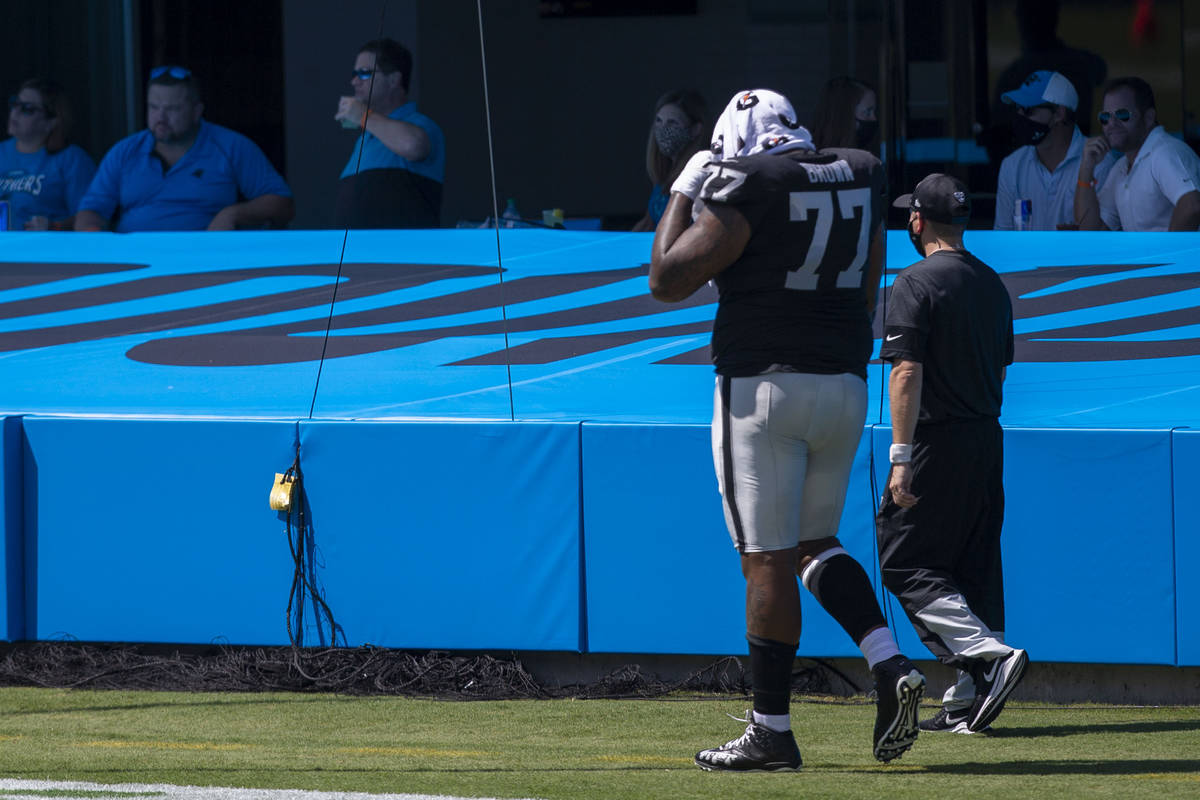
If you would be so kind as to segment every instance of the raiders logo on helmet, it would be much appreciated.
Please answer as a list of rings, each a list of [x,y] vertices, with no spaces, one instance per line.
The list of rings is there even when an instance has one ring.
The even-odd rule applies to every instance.
[[[759,99],[754,93],[745,93],[738,101],[736,107],[739,111],[747,110],[753,107],[759,103]]]
[[[764,150],[770,150],[791,140],[791,137],[786,135],[778,135],[769,138],[762,142],[761,143]]]
[[[718,134],[717,138],[712,141],[710,145],[710,150],[718,155],[723,153],[723,148],[724,138],[723,134]]]

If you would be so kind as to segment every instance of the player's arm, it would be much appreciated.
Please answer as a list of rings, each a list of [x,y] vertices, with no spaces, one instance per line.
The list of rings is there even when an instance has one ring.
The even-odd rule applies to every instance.
[[[666,302],[678,302],[687,298],[735,261],[740,256],[751,236],[751,225],[739,211],[724,204],[710,203],[701,211],[695,223],[691,223],[692,200],[682,193],[674,191],[656,231],[653,244],[649,280],[651,293],[656,299]]]
[[[901,450],[906,446],[910,451],[918,418],[923,377],[923,365],[919,362],[899,358],[893,364],[889,379],[889,397],[893,438],[893,445],[899,445]],[[887,488],[895,502],[902,507],[912,507],[918,500],[910,491],[912,475],[911,463],[893,463],[888,481]]]

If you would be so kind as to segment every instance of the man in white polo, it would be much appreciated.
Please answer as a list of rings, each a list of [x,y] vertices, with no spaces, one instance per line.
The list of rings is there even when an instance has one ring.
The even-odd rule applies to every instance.
[[[1012,134],[1020,146],[1002,161],[999,174],[994,225],[995,230],[1055,230],[1061,227],[1075,227],[1074,201],[1080,163],[1086,140],[1074,121],[1079,96],[1071,82],[1061,73],[1041,69],[1029,75],[1020,87],[1001,96],[1003,102],[1016,107]],[[1114,154],[1097,163],[1094,170],[1098,179],[1102,181],[1117,158]],[[1029,201],[1029,218],[1022,218],[1016,204],[1018,200]]]
[[[1171,136],[1158,124],[1153,91],[1145,81],[1135,76],[1113,79],[1105,87],[1101,112],[1098,116],[1104,134],[1088,140],[1080,163],[1076,197],[1076,215],[1082,230],[1162,231],[1196,231],[1200,226],[1200,159],[1184,142]],[[1124,154],[1103,180],[1096,173],[1096,166],[1111,150]]]

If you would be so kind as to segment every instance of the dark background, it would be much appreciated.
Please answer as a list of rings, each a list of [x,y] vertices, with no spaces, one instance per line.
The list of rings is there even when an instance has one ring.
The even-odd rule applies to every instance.
[[[995,76],[1020,53],[1013,0],[696,0],[630,7],[619,0],[578,5],[518,0],[486,0],[480,20],[475,0],[362,0],[351,4],[325,0],[0,0],[5,25],[0,70],[11,94],[25,77],[50,75],[65,84],[77,110],[74,140],[99,160],[114,142],[143,125],[146,74],[152,66],[174,62],[193,69],[205,85],[206,118],[251,136],[289,181],[297,200],[296,228],[329,226],[333,191],[355,137],[332,120],[338,96],[350,93],[349,71],[359,45],[382,34],[404,41],[416,55],[411,94],[445,132],[448,156],[442,224],[482,220],[511,196],[525,217],[538,217],[542,208],[562,207],[569,217],[601,217],[609,227],[628,226],[642,214],[650,188],[644,167],[644,148],[655,99],[666,90],[691,86],[706,95],[713,118],[736,90],[769,87],[787,94],[807,122],[826,79],[847,73],[879,86],[883,153],[892,186],[909,186],[929,171],[953,172],[967,181],[976,197],[976,226],[989,227],[998,153],[983,154],[980,135],[995,123],[990,108]],[[1156,88],[1160,118],[1170,131],[1197,138],[1200,85],[1194,65],[1200,53],[1200,0],[1151,3],[1148,25],[1133,0],[1065,0],[1058,35],[1069,44],[1095,51],[1109,62],[1109,75],[1140,74]]]

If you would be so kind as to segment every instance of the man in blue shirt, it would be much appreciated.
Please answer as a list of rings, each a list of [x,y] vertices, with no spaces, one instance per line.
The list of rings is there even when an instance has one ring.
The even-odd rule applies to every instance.
[[[151,231],[220,230],[285,226],[295,214],[289,187],[253,141],[234,131],[202,120],[203,108],[196,81],[189,70],[172,66],[152,70],[147,93],[147,129],[117,142],[104,158],[76,214],[75,230],[103,230],[118,211],[117,232]]]
[[[392,39],[377,39],[364,44],[356,58],[351,81],[355,95],[341,97],[335,117],[344,127],[362,130],[340,179],[335,207],[335,226],[349,228],[427,228],[439,226],[445,161],[444,136],[436,123],[416,110],[416,103],[408,98],[413,59],[407,48]]]

